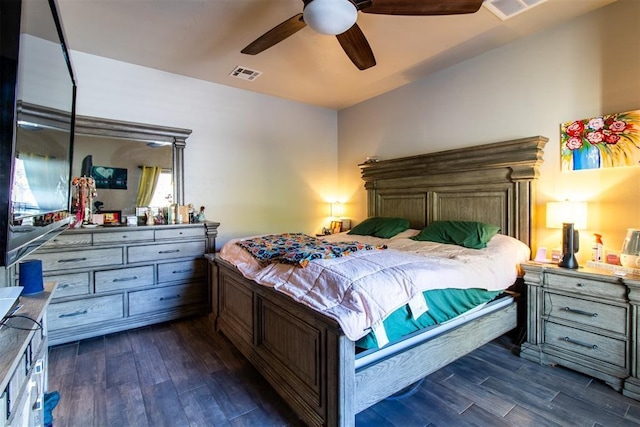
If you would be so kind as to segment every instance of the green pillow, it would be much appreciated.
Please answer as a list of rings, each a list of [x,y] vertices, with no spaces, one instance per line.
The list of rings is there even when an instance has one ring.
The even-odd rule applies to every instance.
[[[409,221],[403,218],[383,217],[370,217],[351,229],[347,234],[354,235],[359,235],[372,236],[382,238],[390,238],[408,229],[409,227]]]
[[[429,241],[448,244],[453,244],[466,247],[466,248],[479,249],[485,248],[487,243],[496,234],[500,231],[500,227],[479,222],[467,221],[435,221],[426,227],[416,236],[411,238],[414,240],[423,241]]]

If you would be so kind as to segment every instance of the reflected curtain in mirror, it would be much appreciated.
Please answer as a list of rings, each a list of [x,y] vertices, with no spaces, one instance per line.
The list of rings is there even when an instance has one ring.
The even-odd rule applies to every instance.
[[[142,166],[142,171],[136,201],[136,206],[149,206],[149,204],[155,191],[159,176],[162,170],[162,167],[150,166]]]
[[[67,182],[65,182],[65,162],[52,157],[28,153],[19,153],[17,160],[21,160],[24,168],[25,179],[22,183],[27,185],[27,190],[33,193],[35,206],[24,206],[20,208],[37,209],[47,212],[66,208],[67,204],[65,193]]]

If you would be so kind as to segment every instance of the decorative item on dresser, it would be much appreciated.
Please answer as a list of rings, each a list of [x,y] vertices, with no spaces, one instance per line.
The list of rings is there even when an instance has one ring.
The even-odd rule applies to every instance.
[[[20,296],[20,303],[24,306],[17,312],[21,317],[5,319],[7,324],[0,329],[0,347],[2,356],[0,360],[0,426],[44,426],[44,396],[47,386],[48,353],[46,312],[55,286],[55,282],[47,282],[44,287],[44,292],[30,296]]]
[[[45,279],[57,281],[58,287],[54,294],[48,317],[51,344],[59,344],[197,314],[207,313],[212,309],[204,254],[214,252],[219,222],[206,222],[195,224],[154,226],[150,227],[104,227],[68,230],[46,244],[30,256],[42,260]]]
[[[307,424],[353,426],[357,413],[408,386],[467,353],[516,327],[516,303],[511,296],[501,299],[507,302],[495,310],[446,330],[435,328],[388,345],[379,350],[356,352],[355,342],[349,339],[336,321],[272,289],[245,278],[234,265],[217,256],[208,255],[213,297],[214,326],[229,338]],[[397,217],[406,219],[414,230],[439,220],[479,221],[501,227],[502,233],[531,245],[532,202],[546,138],[540,136],[397,159],[365,163],[360,166],[368,195],[368,217]]]
[[[640,400],[640,357],[638,341],[640,330],[640,276],[628,274],[619,275],[614,271],[588,267],[575,270],[560,268],[553,265],[530,262],[523,265],[527,289],[527,340],[521,347],[521,357],[543,364],[558,364],[600,379],[627,396]]]

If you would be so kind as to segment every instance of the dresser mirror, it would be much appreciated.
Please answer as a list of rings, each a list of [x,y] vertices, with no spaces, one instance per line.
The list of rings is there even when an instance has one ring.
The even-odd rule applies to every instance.
[[[71,172],[72,178],[83,175],[83,161],[91,155],[92,175],[100,174],[104,178],[103,182],[97,184],[97,195],[94,199],[94,207],[99,207],[103,212],[116,211],[120,213],[120,218],[136,214],[138,190],[143,166],[161,167],[162,175],[158,181],[158,194],[162,189],[162,204],[156,203],[155,206],[168,204],[170,202],[184,205],[184,188],[183,155],[187,137],[191,134],[191,130],[76,115]],[[22,108],[24,115],[38,116],[43,120],[56,120],[55,112],[45,107],[23,103]],[[167,178],[168,184],[162,188],[162,178]]]

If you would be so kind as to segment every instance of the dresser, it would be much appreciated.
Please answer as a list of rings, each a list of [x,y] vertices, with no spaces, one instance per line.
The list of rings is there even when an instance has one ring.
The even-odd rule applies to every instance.
[[[0,329],[0,426],[44,426],[44,394],[47,388],[47,329],[46,312],[56,283],[46,283],[44,292],[29,296],[20,296],[22,307],[16,314],[27,317],[10,319],[6,321],[15,328],[5,326]]]
[[[215,251],[215,240],[219,223],[206,222],[194,224],[84,228],[68,230],[51,240],[26,259],[42,259],[44,279],[59,283],[48,311],[49,343],[54,345],[162,322],[192,315],[208,313],[211,309],[211,297],[207,277],[207,266],[204,255]]]
[[[599,379],[628,396],[640,400],[639,362],[638,344],[640,325],[638,307],[640,303],[640,276],[628,275],[616,275],[614,271],[587,267],[575,270],[560,268],[555,265],[530,262],[523,265],[525,282],[527,286],[527,341],[521,345],[521,357],[543,364],[557,364],[586,374]]]

